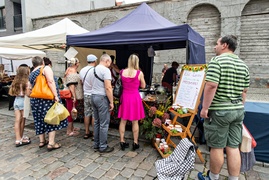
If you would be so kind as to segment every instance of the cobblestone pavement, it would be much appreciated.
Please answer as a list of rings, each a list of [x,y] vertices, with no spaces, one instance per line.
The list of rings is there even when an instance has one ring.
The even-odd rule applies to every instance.
[[[54,151],[48,152],[45,147],[40,150],[38,146],[39,142],[38,138],[35,134],[32,117],[26,120],[25,134],[31,138],[32,144],[15,148],[14,121],[14,111],[8,111],[8,104],[7,100],[0,99],[0,151],[0,179],[8,180],[19,179],[31,180],[32,179],[42,179],[46,180],[53,179],[57,180],[76,179],[153,179],[156,175],[156,170],[154,164],[156,160],[161,158],[157,151],[146,141],[140,140],[141,148],[134,152],[131,148],[121,151],[119,147],[118,130],[110,128],[108,138],[109,146],[116,148],[113,152],[106,154],[101,154],[92,150],[93,142],[91,139],[83,140],[84,130],[83,123],[75,123],[75,126],[81,128],[79,136],[73,137],[68,137],[65,129],[58,131],[56,137],[56,141],[62,144],[62,148]],[[268,164],[257,162],[253,169],[246,173],[240,175],[240,180],[254,180],[258,179],[265,180],[269,179]],[[197,179],[197,172],[203,170],[203,165],[196,157],[195,168],[190,173],[186,175],[185,179],[192,180]],[[220,175],[221,180],[227,179],[228,174],[226,164],[225,163]],[[198,145],[207,161],[208,159],[208,152],[205,145]],[[127,142],[132,143],[132,136],[130,131],[125,134],[128,137]]]

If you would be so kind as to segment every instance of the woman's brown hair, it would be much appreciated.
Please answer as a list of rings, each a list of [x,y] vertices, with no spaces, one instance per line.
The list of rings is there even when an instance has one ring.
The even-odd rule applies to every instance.
[[[26,90],[27,84],[29,80],[29,75],[30,71],[29,67],[21,66],[17,69],[17,74],[14,79],[10,87],[9,91],[9,95],[12,96],[17,96],[21,94],[21,90],[22,91],[24,95],[24,93]]]

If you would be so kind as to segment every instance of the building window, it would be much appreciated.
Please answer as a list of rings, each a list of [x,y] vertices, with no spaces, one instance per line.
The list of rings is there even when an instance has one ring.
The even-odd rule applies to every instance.
[[[0,7],[0,29],[6,29],[5,15],[6,15],[5,7]]]

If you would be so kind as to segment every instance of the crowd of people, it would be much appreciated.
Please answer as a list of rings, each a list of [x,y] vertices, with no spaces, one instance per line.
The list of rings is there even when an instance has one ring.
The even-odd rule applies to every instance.
[[[85,134],[82,138],[87,139],[93,136],[94,144],[93,149],[102,153],[107,153],[113,151],[114,147],[109,147],[107,141],[110,119],[110,112],[114,109],[113,96],[113,83],[119,78],[121,78],[123,90],[120,100],[120,106],[118,112],[118,118],[120,118],[119,133],[120,134],[119,145],[120,149],[124,151],[129,146],[124,137],[126,124],[127,120],[132,122],[133,140],[132,149],[135,150],[139,148],[138,136],[139,134],[139,128],[138,121],[145,117],[144,109],[138,88],[145,88],[146,85],[143,72],[139,69],[139,57],[135,54],[131,54],[128,60],[128,68],[120,70],[114,63],[114,57],[107,54],[103,54],[97,63],[98,58],[91,53],[87,58],[88,65],[78,73],[78,68],[81,62],[76,58],[72,58],[68,61],[69,65],[65,73],[64,80],[65,84],[71,92],[72,95],[70,99],[66,99],[66,107],[70,113],[79,101],[84,101],[84,116]],[[200,173],[198,175],[198,180],[211,179],[219,179],[219,175],[224,161],[224,148],[226,149],[228,170],[230,180],[237,180],[240,173],[240,158],[239,145],[242,140],[242,122],[244,118],[244,104],[246,97],[247,88],[249,87],[249,71],[246,65],[234,52],[237,46],[237,41],[235,37],[229,35],[218,39],[215,47],[216,57],[212,58],[209,63],[206,75],[203,104],[200,116],[204,118],[205,136],[207,143],[210,148],[210,170],[207,175]],[[14,126],[15,134],[15,147],[31,144],[30,138],[24,135],[24,129],[26,113],[23,111],[27,107],[25,99],[30,96],[32,87],[35,86],[36,79],[41,71],[46,78],[47,83],[54,96],[53,100],[37,98],[30,98],[31,109],[33,114],[36,134],[39,136],[39,148],[47,147],[48,151],[59,149],[62,145],[55,141],[56,135],[56,131],[67,127],[67,136],[77,136],[79,129],[74,127],[74,119],[70,116],[58,125],[51,125],[44,122],[44,118],[47,112],[55,102],[61,102],[58,84],[52,70],[52,63],[48,58],[34,57],[32,60],[33,68],[31,72],[28,66],[22,65],[18,68],[16,76],[10,88],[9,94],[16,97],[14,102],[15,122]],[[176,62],[172,62],[172,67],[168,68],[165,64],[163,71],[162,85],[170,90],[172,86],[176,84],[177,80],[177,69],[180,65]],[[92,125],[92,131],[90,131],[90,125]],[[48,141],[45,135],[48,134]]]

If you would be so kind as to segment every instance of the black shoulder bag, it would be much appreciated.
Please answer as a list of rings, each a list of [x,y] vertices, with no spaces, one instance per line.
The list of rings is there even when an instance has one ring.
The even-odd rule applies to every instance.
[[[123,87],[122,86],[121,77],[119,77],[115,84],[113,91],[113,96],[117,98],[120,98],[121,96]]]

